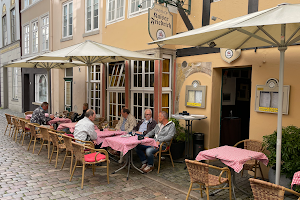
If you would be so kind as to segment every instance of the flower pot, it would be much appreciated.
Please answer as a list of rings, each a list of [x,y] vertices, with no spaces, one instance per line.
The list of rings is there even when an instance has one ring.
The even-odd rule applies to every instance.
[[[183,156],[184,151],[185,147],[185,142],[178,142],[174,143],[174,141],[171,146],[171,153],[173,160],[176,160],[182,158]]]
[[[291,181],[292,181],[291,179],[286,177],[286,175],[282,174],[280,176],[279,186],[280,185],[289,189],[290,189],[291,185]],[[269,177],[269,182],[274,183],[275,185],[276,171],[276,170],[271,168],[270,169],[268,173]],[[289,194],[291,193],[285,192]]]

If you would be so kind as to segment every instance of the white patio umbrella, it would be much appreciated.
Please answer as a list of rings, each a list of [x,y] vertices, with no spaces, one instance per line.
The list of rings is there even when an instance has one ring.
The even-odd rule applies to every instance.
[[[36,60],[34,59],[38,57],[36,56],[32,57],[9,63],[3,66],[4,67],[12,67],[31,68],[43,68],[47,70],[47,79],[48,99],[49,107],[48,112],[51,113],[50,94],[51,94],[50,87],[51,82],[50,81],[50,70],[54,68],[59,69],[71,68],[73,67],[80,66],[84,66],[85,64],[81,62],[77,61],[71,63],[67,60],[58,60],[60,59],[54,60]]]
[[[255,47],[270,46],[277,47],[280,52],[279,88],[278,109],[277,129],[276,170],[276,184],[279,184],[281,163],[282,119],[283,86],[284,64],[285,52],[287,47],[294,44],[300,40],[300,25],[299,21],[300,17],[300,4],[281,4],[275,7],[236,18],[200,28],[149,43],[152,44],[172,44],[194,46],[218,47],[223,48],[238,49]]]
[[[44,54],[40,56],[36,60],[40,59],[43,60],[68,60],[71,62],[74,60],[76,60],[86,64],[88,67],[88,92],[89,106],[90,104],[90,69],[92,65],[99,63],[105,63],[121,61],[130,60],[137,60],[141,61],[154,60],[161,60],[158,58],[144,54],[123,49],[103,44],[88,40],[84,41],[84,42],[68,47],[59,50]]]

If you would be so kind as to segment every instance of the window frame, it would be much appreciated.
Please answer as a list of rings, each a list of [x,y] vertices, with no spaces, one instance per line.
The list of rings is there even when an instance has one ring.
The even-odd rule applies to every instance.
[[[117,90],[113,89],[115,90],[108,90],[107,93],[107,117],[108,121],[116,120],[120,120],[121,116],[121,111],[119,114],[118,106],[121,106],[121,110],[124,106],[125,107],[126,100],[125,93],[125,89],[123,90]],[[116,93],[116,102],[114,103],[110,103],[110,93]],[[110,104],[115,105],[116,107],[116,115],[113,115],[113,113],[110,113]],[[119,103],[118,100],[118,94],[124,95],[124,104],[123,102]],[[111,120],[109,119],[114,118]]]
[[[46,80],[46,101],[48,101],[48,79],[47,74],[35,74],[35,95],[34,99],[35,97],[35,102],[38,103],[42,103],[42,101],[40,101],[39,97],[38,93],[39,95],[39,85],[38,80],[39,80],[41,76],[45,76]]]
[[[49,15],[45,15],[47,16],[43,16],[41,19],[41,41],[42,39],[41,46],[41,51],[48,51],[49,49],[50,42],[49,39],[50,41],[49,32]],[[46,42],[47,40],[45,39],[47,36],[48,35],[48,42]],[[44,23],[44,19],[46,19],[46,24],[42,24]],[[48,32],[44,34],[43,30],[46,29],[45,33],[46,32]],[[46,43],[47,44],[48,43],[48,49],[47,47]],[[45,47],[44,49],[44,45],[45,43]]]
[[[24,8],[28,7],[29,5],[29,0],[24,0]]]
[[[132,12],[131,11],[131,5],[133,0],[128,0],[128,18],[130,18],[140,15],[147,13],[148,13],[148,8],[151,8],[154,2],[154,0],[149,0],[151,1],[150,4],[151,4],[150,7],[141,8],[140,7],[138,11]],[[139,5],[147,1],[148,0],[135,0],[140,2],[137,4]]]
[[[10,23],[11,27],[10,25],[11,31],[11,43],[15,42],[16,40],[16,10],[14,6],[10,11]],[[14,15],[12,15],[12,14],[14,10]]]
[[[32,30],[31,28],[32,34],[32,53],[38,53],[39,51],[39,20],[34,20],[36,21],[31,22],[31,24]],[[36,38],[36,45],[35,43],[36,49],[36,50],[35,52],[34,45],[34,41]],[[38,28],[35,31],[34,28],[34,24],[37,23],[36,27]],[[36,35],[35,39],[34,36],[34,35]],[[36,34],[33,33],[36,32]]]
[[[153,66],[154,65],[154,61],[139,61],[132,60],[131,63],[131,89],[134,90],[140,90],[142,88],[142,90],[150,91],[154,91],[154,84],[153,84],[152,88],[151,86],[146,87],[145,85],[146,77],[145,75],[148,74],[149,76],[149,84],[151,83],[150,81],[150,77],[151,73],[154,77],[154,78],[155,79],[155,66],[153,72],[145,72],[145,70],[146,62],[149,62],[149,67],[151,62],[153,62]],[[136,87],[134,85],[134,78],[135,74],[141,74],[142,76],[142,87]],[[134,62],[141,62],[142,64],[142,72],[139,72],[135,73],[134,70]],[[154,80],[154,82],[156,81]]]
[[[90,86],[94,85],[94,88],[96,84],[99,84],[99,89],[96,90],[100,91],[100,95],[97,99],[96,96],[92,97],[92,94],[88,95],[87,96],[87,102],[91,102],[90,103],[89,108],[95,110],[97,118],[98,116],[102,116],[102,109],[103,109],[101,105],[102,105],[102,90],[103,78],[102,80],[103,66],[99,63],[96,64],[91,66],[90,75]],[[88,89],[88,67],[85,69],[87,70],[86,79],[87,80],[86,83],[87,92],[89,91]],[[94,101],[92,104],[92,98],[94,100],[99,100],[99,105],[97,106],[96,105]],[[100,71],[101,72],[96,72],[96,67],[99,66],[100,66]],[[98,107],[99,107],[99,113],[97,113],[96,107]],[[96,73],[98,73],[99,80],[95,79],[97,77]],[[93,89],[90,90],[91,93],[95,91],[95,89],[91,90]],[[88,97],[89,98],[91,98],[91,101],[89,101]],[[93,67],[94,69],[94,70],[92,69]]]
[[[109,1],[111,0],[106,0],[106,23],[107,25],[115,23],[121,21],[125,19],[125,1],[127,0],[122,0],[123,2],[123,14],[122,16],[117,18],[116,15],[117,17],[117,4],[118,0],[112,0],[115,1],[115,9],[114,7],[115,11],[114,18],[115,19],[109,20]]]
[[[98,25],[97,23],[98,27],[96,29],[94,26],[94,18],[95,2],[94,4],[95,0],[90,0],[91,2],[91,30],[87,30],[87,1],[89,0],[85,0],[85,33],[88,33],[94,31],[99,30],[99,15],[100,17],[99,12],[99,0],[96,1],[98,1],[97,5],[98,3],[98,16],[97,14],[98,21]]]
[[[30,52],[30,46],[29,48],[30,44],[30,25],[28,24],[23,26],[24,34],[24,55],[28,55]],[[28,32],[26,32],[26,30],[27,28]],[[26,43],[27,41],[27,46],[26,48]],[[27,40],[26,41],[26,36],[27,36]],[[27,52],[26,50],[27,49]]]
[[[168,94],[169,96],[169,106],[167,107],[163,107],[163,106],[161,103],[162,108],[161,106],[162,110],[165,108],[166,108],[170,111],[168,112],[169,118],[171,117],[172,109],[171,102],[172,104],[172,95],[171,97],[172,93],[171,91],[166,91],[168,92],[162,92],[162,95],[164,94]],[[162,100],[162,96],[161,97]]]
[[[73,9],[73,1],[68,1],[62,4],[62,38],[67,38],[73,36],[73,12],[74,14]],[[66,31],[66,36],[64,36],[64,9],[65,5],[67,8],[67,16],[66,14],[67,18]],[[70,25],[70,4],[72,4],[72,22]],[[72,34],[70,34],[70,26],[72,26]]]
[[[109,67],[110,67],[109,65],[110,63],[107,64],[107,89],[124,89],[125,87],[125,63],[123,62],[118,62],[116,63],[111,63],[114,65],[113,70],[111,77],[111,79],[109,79]],[[116,76],[120,77],[118,79],[117,86],[111,86],[110,80],[111,81],[112,81],[114,76],[115,78]],[[119,70],[119,75],[115,75],[114,73],[116,69],[116,66],[118,66],[118,67],[120,71]],[[122,85],[124,86],[118,86],[120,85],[121,77],[123,77],[123,83]]]
[[[172,55],[169,55],[163,54],[162,58],[164,59],[168,59],[170,60],[169,73],[168,71],[169,77],[169,87],[162,87],[162,92],[171,92],[172,90],[172,68],[173,64]],[[162,70],[162,74],[164,73]]]
[[[12,70],[12,99],[14,100],[18,100],[18,71],[19,69],[15,67],[13,67]]]

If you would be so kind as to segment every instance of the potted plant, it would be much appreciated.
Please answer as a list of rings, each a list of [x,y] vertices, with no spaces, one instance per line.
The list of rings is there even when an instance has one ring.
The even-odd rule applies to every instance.
[[[291,180],[295,172],[300,171],[300,159],[299,161],[300,153],[300,128],[293,126],[282,127],[282,136],[281,159],[281,170],[280,185],[290,188]],[[275,175],[276,155],[277,135],[277,131],[274,131],[271,135],[263,136],[263,144],[270,153],[267,156],[269,160],[268,166],[271,167],[269,173],[269,178],[270,182],[275,182]],[[293,188],[298,192],[300,192],[300,187]],[[286,176],[287,180],[284,180]],[[288,182],[285,185],[284,182]]]
[[[171,147],[171,153],[174,160],[176,160],[180,158],[182,158],[185,147],[185,141],[186,135],[185,130],[186,132],[185,128],[180,125],[179,120],[178,120],[174,118],[170,118],[169,121],[172,121],[175,125],[176,131],[174,136],[173,139]]]

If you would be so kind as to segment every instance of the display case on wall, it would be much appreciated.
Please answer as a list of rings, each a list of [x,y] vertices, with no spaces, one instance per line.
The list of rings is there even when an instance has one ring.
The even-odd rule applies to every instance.
[[[265,85],[256,85],[256,90],[255,111],[259,112],[272,113],[277,113],[278,111],[278,99],[279,95],[278,90],[279,92],[278,80],[273,78],[268,80],[267,81]],[[282,113],[284,114],[288,114],[289,108],[289,102],[290,86],[288,85],[284,85],[283,88],[283,106]]]
[[[189,107],[204,108],[205,108],[206,104],[206,86],[202,86],[198,80],[194,80],[192,83],[192,85],[187,85],[186,88],[185,101],[185,105]]]

